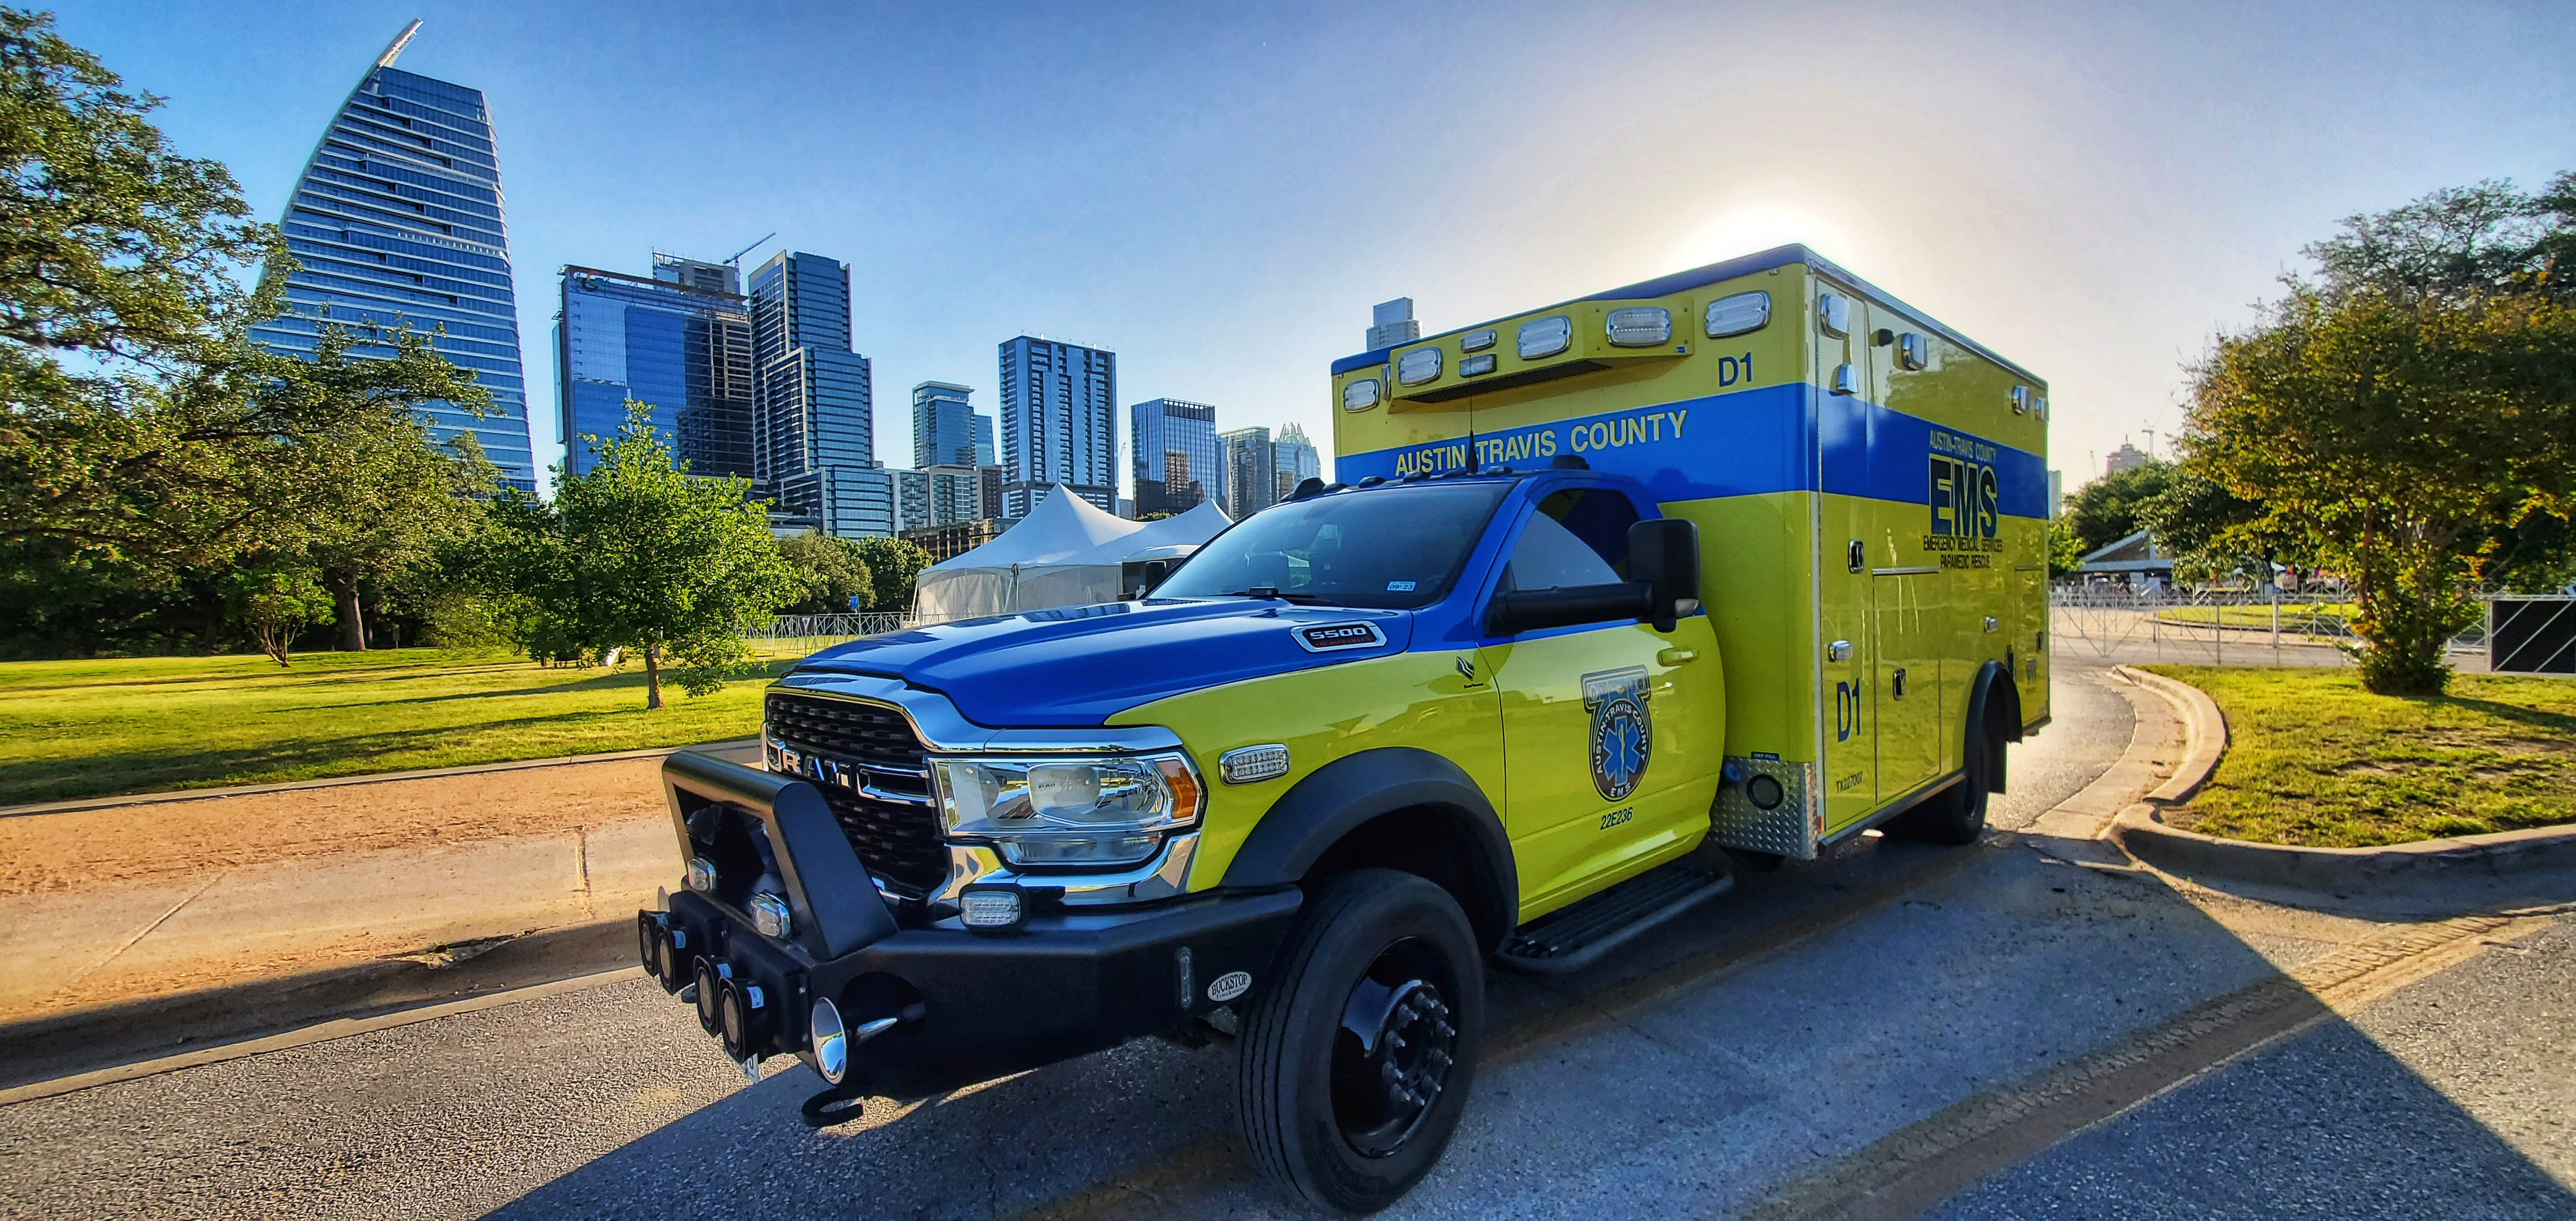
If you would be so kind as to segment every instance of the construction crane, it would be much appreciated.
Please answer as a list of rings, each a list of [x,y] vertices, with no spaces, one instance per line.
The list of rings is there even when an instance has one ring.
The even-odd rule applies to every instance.
[[[739,270],[739,263],[743,257],[778,235],[773,231],[738,251],[723,262],[725,265],[732,266]]]

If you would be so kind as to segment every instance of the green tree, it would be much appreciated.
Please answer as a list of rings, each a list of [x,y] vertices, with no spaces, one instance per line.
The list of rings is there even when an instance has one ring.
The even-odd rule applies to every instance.
[[[663,666],[691,696],[712,693],[751,656],[740,629],[801,595],[806,585],[768,530],[765,507],[747,498],[747,480],[695,478],[675,466],[671,450],[650,424],[645,405],[629,401],[629,419],[615,438],[584,437],[598,457],[589,471],[576,476],[558,473],[555,497],[545,504],[509,491],[494,504],[494,530],[484,543],[485,571],[501,588],[526,599],[521,640],[541,660],[580,650],[630,649],[644,660],[648,708],[660,709]]]
[[[781,554],[805,581],[805,594],[786,611],[795,614],[843,614],[866,609],[874,603],[874,580],[856,541],[817,533],[795,535],[779,541]]]
[[[2084,485],[2074,495],[2064,513],[2082,554],[2088,554],[2134,533],[2144,526],[2139,513],[2144,504],[2170,487],[2174,464],[2152,457],[2139,466],[2107,474]]]
[[[854,539],[873,582],[873,607],[878,611],[901,612],[911,608],[918,574],[935,561],[925,548],[907,540],[877,537]]]
[[[471,534],[500,476],[469,431],[444,446],[433,445],[417,417],[384,420],[380,429],[356,431],[323,450],[332,460],[327,511],[315,519],[304,551],[322,571],[324,584],[334,595],[342,650],[363,651],[369,646],[362,597],[364,589],[401,581],[429,601],[441,596],[435,583],[417,579],[435,573],[441,548]]]
[[[2465,584],[2482,575],[2512,533],[2528,543],[2514,562],[2545,567],[2565,532],[2537,521],[2576,514],[2576,319],[2556,267],[2571,225],[2564,174],[2547,195],[2523,197],[2502,183],[2442,192],[2382,215],[2350,218],[2341,236],[2308,248],[2322,279],[2292,278],[2257,326],[2221,337],[2193,372],[2192,401],[2182,446],[2188,467],[2260,512],[2214,533],[2219,544],[2257,551],[2267,542],[2294,540],[2349,583],[2358,599],[2359,670],[2367,688],[2383,694],[2435,694],[2447,684],[2444,645],[2479,615]]]
[[[2048,521],[2046,539],[2048,557],[2049,577],[2053,580],[2075,575],[2081,568],[2085,552],[2078,543],[2071,527],[2064,515]]]
[[[332,602],[320,583],[318,569],[292,559],[266,561],[247,565],[226,574],[220,581],[226,606],[264,652],[286,669],[294,641],[307,627],[329,616]]]

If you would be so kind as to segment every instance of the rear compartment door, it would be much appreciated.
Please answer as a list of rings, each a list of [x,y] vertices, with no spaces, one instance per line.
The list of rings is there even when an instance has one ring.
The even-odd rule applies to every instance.
[[[1950,650],[1950,610],[1944,596],[1947,586],[1938,567],[1879,569],[1873,575],[1873,680],[1870,702],[1877,711],[1874,739],[1877,753],[1878,791],[1882,801],[1896,798],[1940,773],[1945,759],[1942,660]]]

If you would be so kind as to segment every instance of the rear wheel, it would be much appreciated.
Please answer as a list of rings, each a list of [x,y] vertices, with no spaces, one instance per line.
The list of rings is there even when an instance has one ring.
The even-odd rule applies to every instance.
[[[1950,845],[1964,845],[1976,842],[1984,828],[1991,790],[1990,761],[1993,753],[1989,731],[1981,726],[1963,743],[1964,771],[1958,783],[1886,825],[1887,833],[1894,836]]]
[[[1247,1147],[1264,1176],[1302,1203],[1348,1213],[1375,1212],[1401,1197],[1434,1165],[1453,1134],[1470,1087],[1483,1012],[1481,959],[1468,920],[1448,892],[1419,876],[1388,870],[1360,870],[1325,882],[1281,956],[1282,974],[1252,1005],[1239,1050],[1237,1100]]]

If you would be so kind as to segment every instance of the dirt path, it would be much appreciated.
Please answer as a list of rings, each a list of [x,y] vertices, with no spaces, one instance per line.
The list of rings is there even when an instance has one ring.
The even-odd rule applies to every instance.
[[[128,805],[0,819],[0,895],[20,895],[150,883],[163,884],[246,866],[410,848],[466,845],[490,839],[544,835],[667,816],[658,778],[660,757],[631,758]]]

